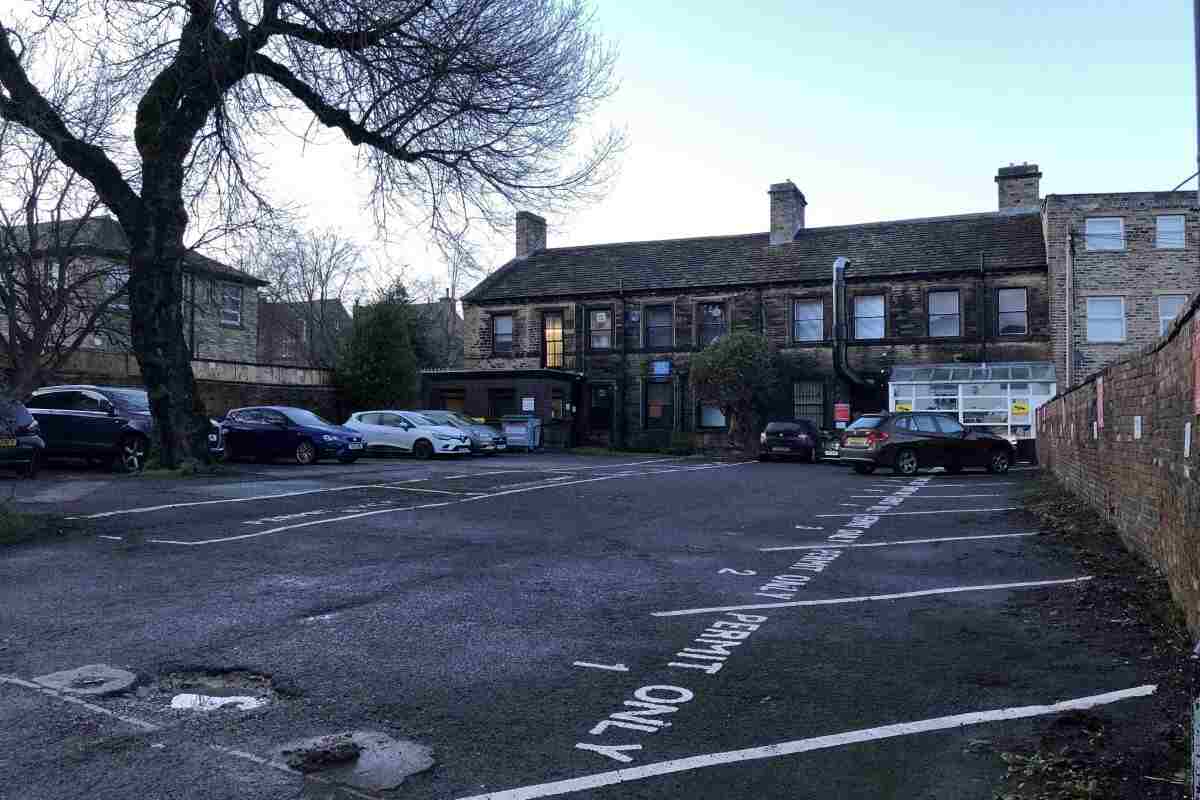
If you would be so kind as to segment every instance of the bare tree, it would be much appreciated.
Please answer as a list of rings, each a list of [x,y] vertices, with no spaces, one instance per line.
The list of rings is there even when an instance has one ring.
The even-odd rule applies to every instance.
[[[247,265],[250,272],[270,283],[261,295],[275,305],[267,315],[281,329],[268,332],[268,336],[295,349],[295,355],[310,364],[327,368],[334,368],[340,342],[351,320],[345,306],[359,290],[366,266],[358,246],[335,229],[303,231],[292,228],[262,242]]]
[[[360,148],[360,165],[373,179],[372,208],[381,224],[389,213],[423,209],[433,230],[456,233],[478,220],[497,225],[512,203],[551,209],[592,195],[602,184],[622,137],[610,131],[582,154],[576,131],[612,89],[612,56],[593,32],[590,11],[579,0],[215,0],[28,0],[24,13],[9,10],[0,25],[0,117],[21,125],[48,143],[62,162],[89,181],[124,230],[130,246],[128,286],[133,344],[162,438],[164,463],[174,466],[184,457],[206,457],[206,419],[196,392],[180,318],[180,275],[185,235],[193,215],[207,213],[235,215],[262,202],[251,140],[300,112]],[[46,89],[49,72],[34,56],[50,53],[73,66],[71,73],[129,99],[130,135],[100,146],[82,136],[70,105],[56,103]]]
[[[126,267],[103,251],[111,221],[101,216],[103,208],[91,185],[59,160],[50,144],[9,121],[0,121],[0,345],[12,369],[8,391],[21,398],[64,365],[81,347],[100,337],[107,346],[127,351],[129,343],[129,322],[125,302]],[[93,136],[102,126],[112,107],[93,101],[85,110],[89,118],[85,129]],[[53,86],[59,100],[66,99],[76,86],[62,79]]]

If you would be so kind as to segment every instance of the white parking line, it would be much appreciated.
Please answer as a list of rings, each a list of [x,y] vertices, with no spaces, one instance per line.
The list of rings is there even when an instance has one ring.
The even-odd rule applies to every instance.
[[[400,491],[462,496],[467,496],[483,494],[482,492],[460,492],[403,486],[387,485],[378,485],[372,488],[390,489]]]
[[[870,515],[880,517],[889,516],[912,515],[944,514],[947,513],[969,513],[1009,511],[1020,510],[1020,507],[999,507],[997,508],[972,508],[919,511],[899,512],[883,512]],[[837,517],[853,517],[862,516],[862,514],[818,514],[813,516],[820,518]]]
[[[918,539],[904,540],[888,542],[864,543],[852,544],[828,543],[808,545],[770,547],[758,548],[762,552],[819,549],[846,548],[865,548],[958,541],[1036,536],[1038,532],[1015,533]]]
[[[778,757],[934,731],[956,729],[984,723],[1008,721],[1086,709],[1134,698],[1146,697],[1155,693],[1157,686],[1148,684],[1133,688],[1061,701],[1050,704],[1002,708],[892,724],[755,747],[688,757],[620,769],[573,778],[466,797],[458,800],[529,800],[578,792],[647,778],[716,766]]]
[[[797,601],[688,609],[652,612],[650,616],[661,617],[687,616],[723,612],[775,608],[800,607],[845,604],[910,598],[977,591],[1013,589],[1055,585],[1074,584],[1091,580],[1091,575],[1077,578],[970,586],[952,587],[891,594]]]
[[[85,708],[93,712],[108,716],[135,727],[149,731],[161,730],[161,726],[135,718],[123,715],[73,696],[68,695],[47,687],[6,674],[0,674],[0,684],[5,683],[28,689],[65,702]]]
[[[184,546],[197,546],[246,540],[297,529],[341,522],[382,514],[444,507],[544,489],[550,489],[638,476],[643,473],[621,473],[613,475],[606,475],[570,481],[556,480],[552,482],[502,491],[457,498],[443,502],[395,508],[387,508],[281,526],[263,531],[234,536],[192,541],[154,539],[146,540],[151,543]],[[695,467],[681,467],[671,472],[684,472],[720,468],[734,467],[756,462],[745,461]]]
[[[346,491],[359,489],[378,488],[377,484],[370,485],[357,485],[308,490],[240,498],[225,498],[213,500],[195,501],[114,510],[73,517],[67,519],[96,519],[114,516],[149,513],[155,511],[222,504],[239,503],[324,493]]]
[[[912,499],[920,499],[925,500],[947,498],[968,498],[991,497],[999,497],[1004,496],[999,494],[963,494],[961,495],[922,495],[918,496],[914,495]],[[851,499],[857,498],[860,499],[877,499],[876,495],[852,495]]]

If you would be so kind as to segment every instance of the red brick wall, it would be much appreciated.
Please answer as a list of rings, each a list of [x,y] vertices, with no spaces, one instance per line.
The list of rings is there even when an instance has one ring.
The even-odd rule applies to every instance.
[[[1175,600],[1185,612],[1192,634],[1200,636],[1200,420],[1195,408],[1197,340],[1200,335],[1200,298],[1196,298],[1166,336],[1096,374],[1071,391],[1052,400],[1039,413],[1038,450],[1040,460],[1071,491],[1105,514],[1120,532],[1126,544],[1165,573]],[[1191,425],[1190,453],[1185,456],[1185,427]],[[1140,416],[1141,437],[1136,437],[1136,424]]]

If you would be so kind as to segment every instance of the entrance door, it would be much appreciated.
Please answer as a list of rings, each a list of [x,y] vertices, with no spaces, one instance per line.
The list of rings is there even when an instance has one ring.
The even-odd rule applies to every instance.
[[[588,423],[591,435],[602,435],[606,436],[611,432],[613,417],[613,387],[606,385],[592,385],[591,390]]]

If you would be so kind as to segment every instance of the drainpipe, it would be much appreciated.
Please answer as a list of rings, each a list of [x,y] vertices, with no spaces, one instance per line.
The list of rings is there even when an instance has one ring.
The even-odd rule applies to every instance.
[[[834,261],[832,286],[833,294],[833,365],[836,374],[848,382],[865,387],[878,388],[879,382],[877,378],[863,376],[850,366],[847,359],[846,348],[847,333],[845,320],[847,316],[845,304],[845,269],[849,262],[847,258],[838,256]]]
[[[1072,379],[1073,367],[1073,330],[1072,326],[1073,310],[1073,253],[1074,233],[1069,230],[1065,246],[1065,276],[1066,280],[1065,295],[1065,304],[1066,308],[1065,327],[1066,344],[1065,348],[1066,360],[1065,368],[1066,376],[1066,389],[1070,389],[1073,385]]]
[[[981,344],[980,362],[987,364],[987,345],[989,332],[987,311],[990,306],[990,298],[987,290],[984,253],[980,251],[979,264],[979,272],[982,295],[981,300],[978,304],[979,310],[979,320]]]

